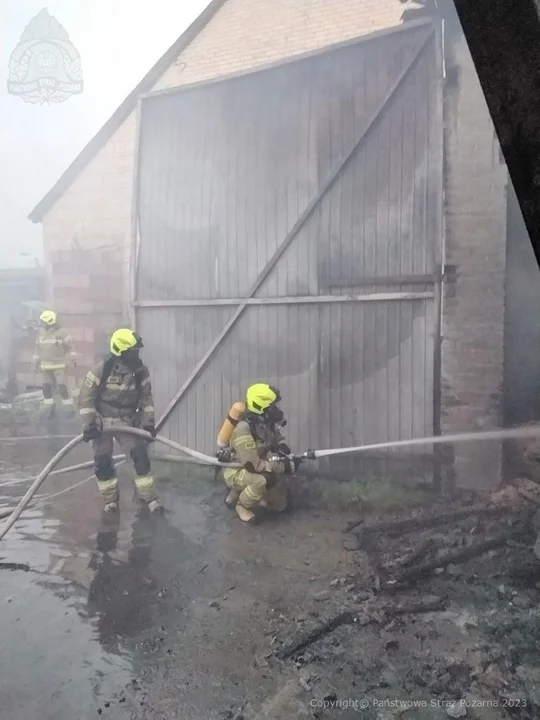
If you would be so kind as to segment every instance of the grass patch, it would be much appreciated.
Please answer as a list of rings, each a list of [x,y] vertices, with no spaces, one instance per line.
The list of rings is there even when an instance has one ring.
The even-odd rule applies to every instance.
[[[310,491],[317,495],[321,504],[332,510],[342,510],[388,512],[400,509],[417,507],[425,503],[427,498],[427,493],[418,488],[412,488],[379,478],[358,478],[347,482],[337,482],[331,479],[316,479],[310,483]]]
[[[322,477],[298,478],[289,484],[291,493],[300,497],[312,507],[324,507],[331,510],[342,511],[357,511],[390,512],[406,508],[412,508],[424,504],[429,496],[427,491],[410,487],[382,478],[372,476],[351,479],[346,481]],[[221,471],[215,476],[215,468],[201,465],[173,463],[153,460],[154,473],[159,482],[170,487],[177,486],[184,494],[196,493],[218,487],[225,488]]]

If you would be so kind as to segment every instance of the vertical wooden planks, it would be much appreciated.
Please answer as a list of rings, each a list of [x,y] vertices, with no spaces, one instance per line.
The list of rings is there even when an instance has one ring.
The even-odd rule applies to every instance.
[[[415,167],[413,227],[413,257],[412,261],[413,273],[424,274],[434,269],[427,267],[427,255],[426,248],[428,241],[426,234],[427,202],[428,138],[428,105],[429,83],[428,65],[431,59],[428,46],[419,58],[415,72],[411,77],[412,87],[410,91],[414,99],[415,117],[414,129]],[[412,396],[413,401],[412,408],[413,424],[412,433],[414,437],[421,437],[429,426],[426,416],[425,389],[427,380],[426,355],[425,348],[431,341],[428,330],[425,303],[416,303],[413,313],[414,326]]]
[[[363,248],[362,275],[372,278],[376,273],[377,219],[377,198],[378,126],[373,128],[364,146],[365,150],[364,179]],[[377,438],[378,404],[376,383],[377,365],[377,339],[376,308],[370,304],[363,308],[363,408],[365,435],[366,442],[370,442]],[[366,73],[364,91],[366,107],[376,107],[380,91],[377,68],[379,59],[378,53],[371,53],[366,60]]]
[[[151,99],[155,127],[145,129],[143,173],[145,187],[143,249],[148,264],[143,264],[140,298],[242,297],[344,151],[362,132],[368,119],[409,61],[428,30],[416,27],[391,37],[365,42],[250,76]],[[212,451],[216,427],[230,403],[242,396],[248,382],[269,378],[283,389],[296,443],[331,446],[411,436],[428,424],[427,397],[432,393],[428,346],[433,320],[429,302],[404,301],[379,303],[250,307],[171,417],[174,433],[185,433],[196,448]],[[429,71],[423,58],[398,90],[354,156],[258,292],[265,296],[357,292],[353,282],[329,288],[319,287],[320,278],[332,273],[339,279],[419,274],[428,263],[432,216],[427,214],[431,200],[432,162],[419,171],[420,159],[429,147],[431,87]],[[208,348],[235,308],[208,307],[147,310],[149,344],[169,344],[166,327],[173,315],[178,346],[166,355],[168,400]]]

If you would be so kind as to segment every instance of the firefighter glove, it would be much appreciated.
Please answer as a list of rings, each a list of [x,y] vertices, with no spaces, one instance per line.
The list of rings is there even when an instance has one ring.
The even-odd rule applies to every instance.
[[[283,442],[279,444],[278,448],[280,453],[287,456],[291,455],[291,448],[285,443]]]
[[[156,437],[157,433],[154,422],[150,421],[143,426],[142,429],[147,432],[154,438]]]
[[[227,463],[231,462],[232,458],[232,452],[230,447],[226,447],[224,448],[220,448],[216,454],[217,460],[222,463]]]
[[[83,440],[87,443],[93,440],[98,440],[101,434],[101,428],[94,422],[84,427],[83,434]]]
[[[285,473],[290,475],[295,474],[301,462],[300,458],[293,456],[284,458],[285,469]]]

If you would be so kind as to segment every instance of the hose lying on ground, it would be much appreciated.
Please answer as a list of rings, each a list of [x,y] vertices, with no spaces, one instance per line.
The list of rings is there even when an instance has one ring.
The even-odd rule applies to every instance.
[[[205,467],[208,463],[196,458],[191,457],[157,453],[151,453],[151,459],[158,461],[173,462],[183,464],[194,464]],[[41,497],[38,503],[32,507],[39,508],[44,506],[51,500],[75,489],[92,480],[96,476],[92,475],[60,491]],[[93,460],[55,470],[49,473],[49,476],[64,474],[88,468],[94,465]],[[115,468],[120,466],[125,463],[127,459],[124,454],[113,455],[113,461]],[[22,482],[33,482],[37,476],[35,477],[25,478],[15,482],[1,484],[0,489],[6,487],[10,487],[14,484],[19,484]],[[13,511],[13,507],[5,510],[0,510],[0,520],[9,517]],[[74,436],[65,436],[71,438]]]
[[[189,464],[194,464],[206,466],[210,463],[206,460],[190,456],[181,456],[166,454],[152,453],[151,458],[168,462],[175,462]],[[49,476],[65,474],[88,468],[93,467],[95,461],[91,460],[85,462],[65,467],[52,471]],[[33,482],[37,476],[32,477],[21,478],[0,484],[0,489],[28,482]],[[126,459],[125,454],[119,454],[112,457],[113,462],[116,466]],[[67,436],[45,436],[46,439],[57,438],[64,438],[73,439],[72,435]],[[28,439],[26,438],[13,438],[13,440]],[[0,514],[0,518],[8,516]],[[38,439],[45,439],[40,436]]]
[[[6,437],[0,438],[0,443],[10,443],[24,441],[35,441],[52,440],[69,439],[73,438],[73,435],[51,435],[29,436],[23,436],[18,436]]]
[[[94,461],[92,460],[70,466],[67,466],[53,471],[49,473],[49,476],[65,474],[92,467],[94,465]],[[23,478],[13,481],[9,481],[0,485],[0,489],[20,484],[24,482],[31,482],[35,480],[37,476],[33,477]],[[116,465],[121,461],[125,460],[126,456],[122,454],[112,456],[113,463]],[[73,438],[73,436],[69,436],[69,438]]]
[[[4,537],[17,520],[37,491],[41,485],[61,459],[66,455],[83,440],[83,435],[80,434],[68,442],[47,464],[36,478],[17,506],[6,521],[5,525],[0,531],[0,541]]]
[[[94,473],[84,479],[57,492],[40,497],[37,502],[32,504],[32,509],[40,509],[48,504],[53,499],[63,495],[79,487],[95,478]],[[13,511],[13,507],[5,510],[0,510],[0,520],[9,517]],[[115,462],[115,467],[118,467],[127,461],[123,459]],[[49,476],[55,474],[50,472]],[[36,478],[30,478],[32,481]]]
[[[0,541],[2,540],[21,515],[40,487],[56,466],[73,448],[83,441],[83,435],[80,434],[68,442],[47,464],[39,474],[0,530]],[[240,467],[239,463],[231,463],[227,464],[221,463],[215,458],[183,446],[158,434],[155,440],[175,450],[183,453],[206,464],[221,467]],[[150,441],[154,440],[150,434],[138,428],[122,427],[103,428],[105,434],[126,434],[140,437]],[[65,473],[68,469],[63,469]]]

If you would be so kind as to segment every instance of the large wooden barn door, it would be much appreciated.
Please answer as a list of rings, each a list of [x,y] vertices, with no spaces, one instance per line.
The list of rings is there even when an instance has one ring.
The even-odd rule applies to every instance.
[[[441,259],[442,151],[438,49],[435,29],[427,23],[418,23],[255,73],[148,96],[142,102],[138,178],[138,246],[134,306],[154,373],[158,406],[168,434],[199,450],[212,451],[217,427],[230,402],[240,398],[249,382],[268,379],[282,389],[295,447],[347,445],[420,435],[433,430],[434,352],[437,325],[436,288]]]

